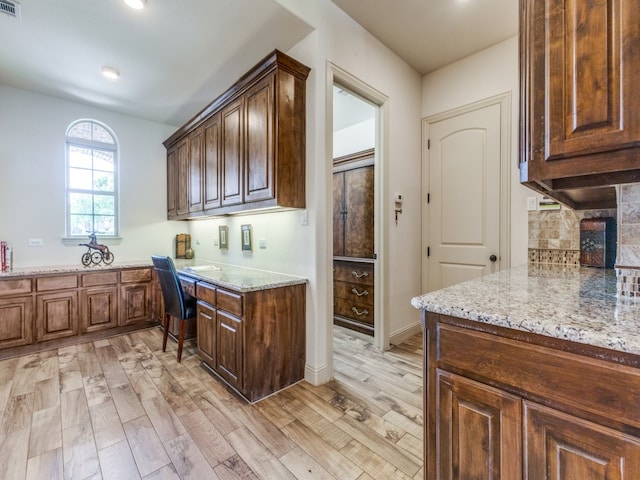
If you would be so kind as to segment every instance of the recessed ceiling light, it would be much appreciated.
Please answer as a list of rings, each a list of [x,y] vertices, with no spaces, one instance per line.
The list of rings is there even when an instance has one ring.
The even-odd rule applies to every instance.
[[[125,3],[132,8],[137,9],[143,9],[146,3],[146,0],[125,0]]]
[[[120,73],[116,68],[109,66],[104,66],[101,68],[101,72],[104,77],[115,80],[119,78],[120,74]]]

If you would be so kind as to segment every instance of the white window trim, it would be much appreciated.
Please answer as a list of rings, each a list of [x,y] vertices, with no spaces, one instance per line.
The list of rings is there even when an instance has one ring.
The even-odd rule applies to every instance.
[[[102,243],[111,244],[119,244],[123,238],[120,235],[119,171],[120,149],[118,140],[112,129],[104,123],[91,119],[80,119],[69,124],[65,137],[65,236],[61,238],[64,245],[78,245],[78,241],[87,239],[88,235],[71,235],[70,230],[69,179],[69,145],[75,145],[106,150],[110,150],[114,152],[114,188],[113,192],[114,202],[114,235],[97,235],[97,237]],[[114,143],[112,144],[79,138],[69,137],[69,133],[77,124],[86,123],[96,124],[105,129],[110,135]]]

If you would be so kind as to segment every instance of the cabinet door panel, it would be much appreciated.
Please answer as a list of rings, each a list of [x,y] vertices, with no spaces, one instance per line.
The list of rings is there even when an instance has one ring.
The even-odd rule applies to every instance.
[[[83,333],[117,327],[118,323],[117,310],[117,292],[118,290],[116,286],[107,288],[103,287],[99,288],[84,289],[81,293],[81,329]]]
[[[218,309],[217,314],[216,343],[216,372],[233,386],[242,390],[242,320]]]
[[[121,286],[120,294],[120,326],[125,326],[130,324],[149,320],[151,316],[150,308],[151,304],[150,291],[150,284],[128,284]]]
[[[177,159],[176,164],[177,169],[176,170],[177,175],[176,184],[176,205],[177,215],[185,214],[189,212],[189,193],[188,189],[190,176],[189,173],[189,151],[188,138],[184,138],[177,146],[176,155]]]
[[[216,348],[215,336],[216,334],[216,321],[217,323],[216,311],[213,307],[199,300],[197,306],[197,343],[200,354],[203,360],[213,368],[215,368]]]
[[[271,75],[247,91],[246,97],[245,136],[246,153],[245,190],[245,202],[250,202],[274,198],[274,132],[273,117],[274,75]]]
[[[333,256],[344,256],[345,217],[346,212],[344,202],[344,172],[333,173]]]
[[[221,203],[220,189],[221,133],[220,113],[218,113],[204,125],[204,160],[203,164],[204,170],[204,209],[220,207]]]
[[[167,150],[167,218],[170,219],[174,218],[177,214],[177,170],[178,172],[176,148],[174,147]]]
[[[505,392],[444,371],[437,370],[437,383],[438,393],[436,411],[436,457],[438,461],[437,480],[449,480],[453,478],[487,480],[517,480],[522,478],[521,455],[521,399]]]
[[[239,204],[243,202],[242,180],[243,176],[243,155],[244,157],[242,127],[243,123],[242,112],[242,98],[226,107],[222,112],[222,130],[223,142],[222,165],[222,178],[223,182],[222,201],[223,206]]]
[[[0,348],[4,348],[32,344],[33,336],[33,300],[31,296],[23,296],[25,297],[0,298]]]
[[[640,478],[640,440],[566,414],[525,401],[525,451],[527,480],[565,480],[569,479],[592,480],[634,480]]]
[[[44,341],[76,335],[78,332],[78,298],[76,290],[56,293],[44,294],[36,296],[37,309],[36,320],[36,337],[37,341]]]
[[[344,228],[344,256],[366,258],[372,258],[374,254],[374,166],[368,166],[344,172],[345,177],[344,202],[346,213]]]
[[[202,176],[202,146],[203,132],[202,128],[199,128],[189,134],[189,191],[189,212],[193,212],[202,211],[203,207]]]

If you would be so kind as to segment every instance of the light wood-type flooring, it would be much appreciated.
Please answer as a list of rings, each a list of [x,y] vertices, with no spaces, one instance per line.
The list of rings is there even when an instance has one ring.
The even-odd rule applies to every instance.
[[[349,336],[344,329],[335,328],[335,380],[317,388],[303,381],[251,406],[239,398],[202,368],[192,345],[186,345],[181,364],[176,363],[176,344],[171,341],[166,353],[161,352],[161,331],[154,329],[0,361],[0,478],[8,480],[33,479],[115,479],[276,480],[297,479],[348,480],[387,479],[422,479],[422,340],[420,335],[385,353],[376,351],[363,339]]]

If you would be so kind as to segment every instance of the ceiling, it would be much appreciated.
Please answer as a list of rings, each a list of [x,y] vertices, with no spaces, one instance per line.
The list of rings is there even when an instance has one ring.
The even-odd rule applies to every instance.
[[[517,35],[518,31],[518,14],[519,2],[514,0],[331,0],[368,31],[420,73],[425,74]]]
[[[19,20],[0,13],[0,83],[52,96],[80,102],[170,125],[180,126],[230,86],[245,72],[275,48],[287,51],[312,31],[312,27],[274,0],[148,0],[145,9],[137,11],[126,6],[123,0],[18,0],[21,12]],[[446,0],[331,0],[420,73],[428,72],[513,36],[517,33],[517,1],[511,0]],[[114,66],[122,73],[118,81],[110,81],[100,75],[102,65]]]

